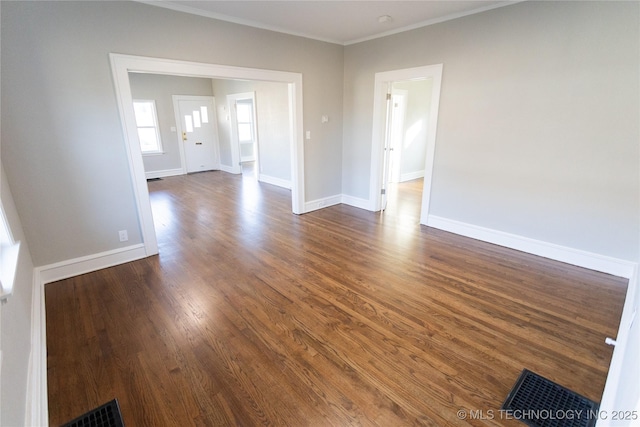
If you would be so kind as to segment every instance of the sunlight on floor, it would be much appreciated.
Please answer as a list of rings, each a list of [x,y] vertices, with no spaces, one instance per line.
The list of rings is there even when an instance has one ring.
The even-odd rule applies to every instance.
[[[167,233],[174,233],[176,230],[176,223],[174,207],[172,197],[169,193],[161,191],[150,193],[150,200],[157,237],[160,239]]]
[[[388,241],[402,247],[409,247],[415,242],[417,237],[416,230],[420,228],[420,215],[423,179],[418,179],[401,183],[389,183],[387,189],[388,193],[387,206],[385,210],[380,213],[382,222],[389,225],[393,225],[395,227],[384,227],[383,234]]]

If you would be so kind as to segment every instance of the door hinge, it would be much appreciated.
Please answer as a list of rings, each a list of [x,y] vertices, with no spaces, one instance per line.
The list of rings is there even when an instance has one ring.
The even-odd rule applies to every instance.
[[[386,189],[381,189],[381,195],[385,195],[386,193]]]
[[[391,100],[392,96],[392,94],[391,93],[387,93],[386,98],[387,101]]]

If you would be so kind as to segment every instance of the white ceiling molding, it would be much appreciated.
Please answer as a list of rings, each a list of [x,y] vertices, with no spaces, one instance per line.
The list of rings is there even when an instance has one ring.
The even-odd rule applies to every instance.
[[[273,1],[269,0],[253,1],[241,0],[225,1],[133,0],[141,3],[199,16],[321,41],[341,45],[350,45],[439,23],[517,3],[526,0],[474,0],[470,1],[452,0],[375,1],[363,0],[350,1],[334,0],[326,1],[303,0]],[[379,22],[379,16],[390,16],[383,23]]]

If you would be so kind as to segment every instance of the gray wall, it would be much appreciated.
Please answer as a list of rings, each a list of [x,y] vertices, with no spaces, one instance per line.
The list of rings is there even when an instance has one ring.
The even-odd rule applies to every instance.
[[[22,224],[15,207],[11,190],[8,185],[2,165],[0,163],[0,196],[14,240],[21,242],[13,293],[5,303],[0,304],[0,350],[2,350],[2,374],[0,378],[0,426],[16,426],[25,425],[24,416],[25,412],[29,357],[31,349],[31,319],[32,297],[34,268],[28,243],[23,231]]]
[[[369,190],[374,74],[378,72],[443,63],[443,75],[430,214],[458,221],[634,262],[638,259],[639,178],[639,2],[523,2],[514,5],[351,46],[345,47],[344,100],[343,175],[343,194],[368,199]]]
[[[2,2],[2,156],[31,249],[34,263],[39,266],[115,249],[140,242],[141,237],[108,56],[110,52],[303,73],[304,125],[315,137],[305,148],[305,185],[307,201],[341,193],[341,167],[343,50],[341,46],[208,19],[133,2]],[[117,230],[129,229],[129,242],[120,243]],[[321,126],[320,119],[323,114],[331,114],[331,122]]]
[[[7,211],[15,233],[24,237],[15,294],[1,309],[2,383],[2,425],[23,425],[33,267],[119,248],[117,230],[129,229],[130,245],[141,241],[108,57],[110,52],[298,72],[304,74],[304,128],[312,133],[312,141],[305,141],[306,199],[312,200],[341,193],[368,198],[374,73],[443,62],[444,70],[431,209],[436,215],[554,243],[638,262],[639,172],[639,4],[635,2],[535,2],[531,1],[344,48],[339,46],[207,19],[131,2],[2,2],[1,42],[2,159],[7,176],[2,182],[2,201],[16,200]],[[638,389],[630,382],[620,385],[631,389],[630,402],[637,398]],[[632,367],[637,355],[629,348],[626,364]],[[324,113],[331,118],[328,124],[320,124]],[[638,341],[638,328],[633,330],[633,343]]]
[[[177,132],[172,132],[171,128],[176,126],[172,95],[185,95],[214,96],[210,79],[150,74],[130,73],[129,77],[133,99],[140,99],[155,100],[164,154],[158,155],[144,155],[143,160],[146,173],[182,168],[179,148],[179,141]]]
[[[222,80],[215,80],[213,85],[218,109],[218,125],[220,140],[221,163],[231,167],[231,146],[230,123],[226,118],[228,111],[226,96],[232,94],[251,92],[255,92],[255,102],[259,147],[258,151],[260,171],[261,174],[280,179],[290,181],[291,177],[291,163],[289,107],[288,102],[288,85],[284,83],[261,82]],[[220,111],[222,106],[227,108],[225,115]]]

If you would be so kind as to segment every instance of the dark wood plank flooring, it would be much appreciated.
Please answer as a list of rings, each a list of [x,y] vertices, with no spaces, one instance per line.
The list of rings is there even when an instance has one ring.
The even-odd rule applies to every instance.
[[[497,411],[523,368],[528,368],[599,402],[612,352],[603,339],[616,334],[627,281],[418,225],[421,182],[393,186],[388,210],[381,214],[340,205],[299,216],[291,214],[289,191],[256,182],[252,177],[212,172],[168,178],[149,183],[161,255],[46,285],[49,405],[51,426],[59,425],[111,399],[118,397],[126,426],[251,425],[295,426],[400,425],[460,426],[471,425],[522,425],[496,416],[485,420],[460,419],[458,410]]]

